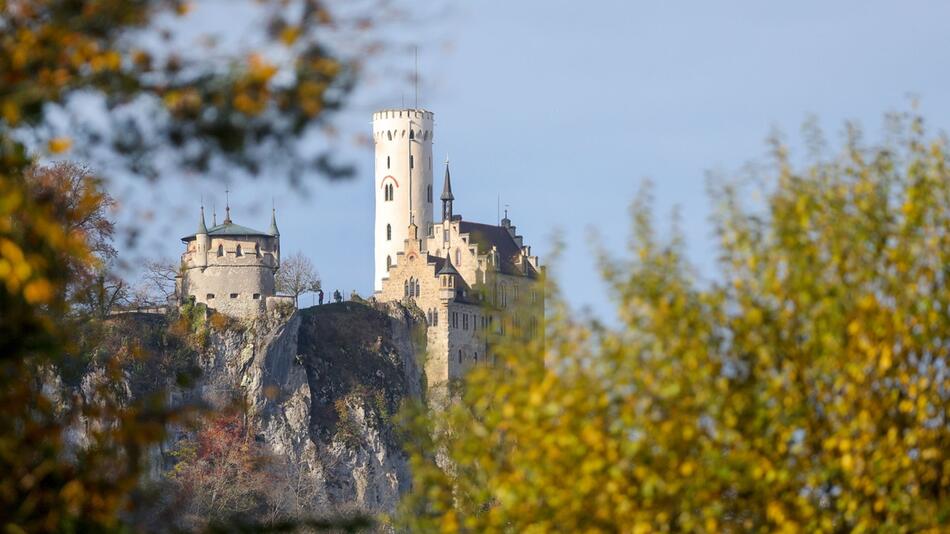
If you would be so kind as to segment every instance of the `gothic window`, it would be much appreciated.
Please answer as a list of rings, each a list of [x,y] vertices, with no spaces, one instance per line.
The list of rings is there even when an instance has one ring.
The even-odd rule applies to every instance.
[[[415,134],[413,130],[410,130],[409,134],[409,138],[410,140],[414,140],[415,138]]]
[[[408,280],[406,281],[404,281],[404,297],[408,298],[409,296],[409,285]]]
[[[393,137],[392,135],[392,131],[388,131],[387,133],[389,142],[390,140],[391,142]]]
[[[224,245],[219,244],[217,251],[217,256],[220,257],[224,255],[223,246]]]
[[[439,314],[438,310],[433,310],[434,325],[438,326],[439,320]]]
[[[236,256],[240,257],[243,256],[242,250],[240,245],[237,245],[236,250]]]
[[[418,280],[416,280],[415,283],[415,294],[417,297],[420,296],[420,284]]]
[[[468,314],[462,314],[463,324],[463,330],[468,330],[468,320],[469,318]]]
[[[507,307],[507,288],[505,285],[501,285],[499,289],[499,298],[501,307]]]
[[[386,261],[386,267],[387,271],[391,269],[392,263],[391,256],[387,256]]]
[[[392,235],[391,230],[391,225],[389,224],[387,224],[386,229],[386,237],[387,241],[391,240]]]

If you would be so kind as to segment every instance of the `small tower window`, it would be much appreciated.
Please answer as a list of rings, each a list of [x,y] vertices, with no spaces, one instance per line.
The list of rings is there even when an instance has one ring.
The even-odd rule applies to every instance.
[[[386,237],[387,241],[391,240],[392,235],[391,230],[391,225],[389,224],[387,224],[386,229]]]
[[[216,296],[212,293],[208,293],[206,296],[206,300],[213,300],[215,297]]]
[[[409,134],[409,138],[410,140],[414,140],[415,138],[415,134],[413,130],[410,130]]]
[[[217,255],[218,257],[222,257],[224,254],[223,245],[219,244],[218,248],[217,249]]]
[[[387,169],[390,169],[391,167],[391,160],[390,156],[387,156],[386,159],[386,165]]]
[[[387,271],[391,269],[392,263],[391,256],[387,256],[386,261],[386,267]]]
[[[257,243],[255,245],[255,256],[260,257],[260,245],[261,244]]]
[[[239,257],[243,256],[242,249],[240,245],[237,245],[236,250],[236,256]]]
[[[433,196],[432,193],[432,186],[428,184],[427,189],[427,202],[432,203]]]
[[[254,293],[253,295],[253,299],[258,300],[260,300],[261,296],[259,293]]]
[[[391,142],[393,137],[392,135],[392,131],[388,131],[387,134],[389,142],[390,140]]]
[[[410,169],[414,168],[414,156],[412,155],[410,155]]]
[[[231,299],[235,299],[238,298],[238,293],[231,293],[230,296]]]

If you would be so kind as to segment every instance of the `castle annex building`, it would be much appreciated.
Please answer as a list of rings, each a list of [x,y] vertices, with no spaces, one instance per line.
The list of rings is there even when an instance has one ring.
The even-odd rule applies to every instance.
[[[424,110],[404,109],[380,111],[374,114],[376,217],[375,225],[376,297],[380,301],[408,300],[426,313],[428,350],[426,372],[430,387],[447,383],[475,365],[495,362],[491,350],[491,338],[515,332],[529,336],[538,336],[543,313],[543,293],[537,281],[541,271],[540,264],[506,215],[497,225],[466,221],[455,210],[449,166],[447,161],[439,199],[434,200],[432,163],[433,113]],[[437,203],[441,206],[439,217],[434,220],[432,207]]]
[[[280,236],[276,223],[276,214],[272,212],[270,229],[264,232],[236,224],[231,219],[229,206],[224,221],[218,226],[215,220],[210,229],[206,227],[204,213],[202,206],[197,232],[181,238],[187,247],[181,258],[181,271],[179,276],[177,292],[182,302],[190,301],[204,304],[220,312],[239,317],[248,317],[257,315],[279,302],[286,302],[288,297],[276,297],[275,271],[280,267]]]

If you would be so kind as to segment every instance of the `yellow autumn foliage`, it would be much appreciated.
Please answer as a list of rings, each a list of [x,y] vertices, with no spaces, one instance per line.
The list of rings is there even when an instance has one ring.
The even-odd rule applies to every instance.
[[[615,326],[572,316],[551,286],[545,343],[503,343],[496,348],[504,366],[477,369],[466,378],[458,402],[443,412],[407,411],[405,418],[414,476],[413,488],[393,522],[407,530],[429,532],[940,532],[950,531],[950,258],[950,172],[945,138],[926,136],[920,117],[904,116],[893,142],[869,148],[852,129],[841,152],[796,166],[783,145],[773,144],[774,163],[758,204],[747,204],[747,190],[728,182],[715,186],[715,227],[719,242],[719,274],[702,281],[685,259],[681,237],[661,241],[652,227],[648,194],[633,203],[633,235],[627,260],[603,255],[603,272],[618,306]]]

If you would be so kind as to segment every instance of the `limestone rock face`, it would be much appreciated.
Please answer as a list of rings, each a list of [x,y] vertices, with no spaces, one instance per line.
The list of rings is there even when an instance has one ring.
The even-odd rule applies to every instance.
[[[288,320],[269,315],[243,327],[223,329],[212,334],[199,362],[204,372],[196,393],[212,403],[222,403],[236,397],[245,401],[256,438],[298,471],[291,475],[302,483],[310,512],[359,510],[371,513],[392,511],[411,482],[407,459],[396,437],[390,420],[405,398],[419,398],[425,390],[420,355],[425,352],[423,318],[395,303],[372,307],[351,301],[298,310]]]

